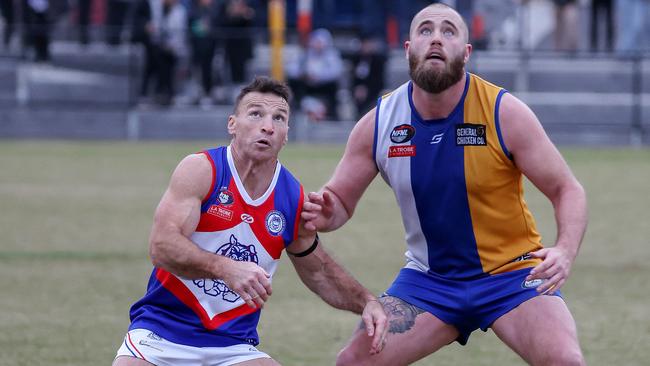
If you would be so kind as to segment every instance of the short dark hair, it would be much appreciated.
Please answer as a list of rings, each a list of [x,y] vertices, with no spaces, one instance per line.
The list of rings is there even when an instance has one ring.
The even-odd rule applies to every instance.
[[[241,91],[235,100],[234,111],[236,114],[241,101],[246,95],[252,92],[269,93],[276,95],[283,98],[289,104],[291,97],[291,91],[287,84],[269,77],[261,76],[257,76],[251,83],[241,89]]]

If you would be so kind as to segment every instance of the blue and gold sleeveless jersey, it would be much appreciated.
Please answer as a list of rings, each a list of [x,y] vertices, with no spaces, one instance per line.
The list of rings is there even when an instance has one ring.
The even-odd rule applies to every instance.
[[[511,156],[503,142],[499,125],[498,111],[501,98],[506,91],[468,72],[462,99],[446,119],[423,120],[416,110],[412,100],[412,83],[408,82],[380,99],[377,104],[374,148],[374,158],[381,175],[394,191],[403,218],[408,249],[406,267],[433,273],[451,279],[470,279],[533,266],[539,263],[539,259],[528,258],[527,253],[542,248],[541,239],[524,198],[522,173],[515,166]]]

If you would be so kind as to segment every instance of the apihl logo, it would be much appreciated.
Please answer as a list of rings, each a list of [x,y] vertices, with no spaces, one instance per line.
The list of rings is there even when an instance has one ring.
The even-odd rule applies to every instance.
[[[265,220],[267,230],[271,235],[276,236],[281,235],[284,230],[286,226],[286,220],[283,214],[280,211],[274,210],[268,213]]]
[[[412,125],[404,124],[395,127],[392,131],[390,135],[391,141],[395,143],[403,143],[407,142],[411,140],[415,134],[416,130]]]
[[[234,201],[234,194],[225,187],[222,187],[219,192],[218,196],[218,200],[220,204],[225,205],[231,205]]]
[[[259,263],[255,245],[247,245],[240,243],[234,235],[231,235],[228,243],[223,245],[217,249],[216,254],[224,256],[237,261],[245,261]],[[193,281],[193,283],[204,291],[208,295],[215,297],[219,296],[225,301],[232,303],[240,299],[240,296],[229,288],[222,280],[208,279],[198,279]]]

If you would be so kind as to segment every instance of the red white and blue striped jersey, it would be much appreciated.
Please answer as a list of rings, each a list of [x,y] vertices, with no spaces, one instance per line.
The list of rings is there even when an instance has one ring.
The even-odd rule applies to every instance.
[[[278,161],[269,189],[260,197],[253,200],[247,193],[237,173],[229,147],[220,147],[203,152],[213,166],[212,187],[202,202],[200,220],[191,240],[206,251],[229,257],[234,260],[255,262],[273,276],[283,249],[297,238],[299,219],[303,202],[303,187]],[[145,328],[174,343],[200,347],[214,347],[245,343],[257,345],[259,341],[256,328],[260,317],[260,308],[252,309],[220,279],[187,279],[173,274],[161,268],[154,268],[150,278],[145,296],[133,305],[130,312],[132,322],[129,329]]]

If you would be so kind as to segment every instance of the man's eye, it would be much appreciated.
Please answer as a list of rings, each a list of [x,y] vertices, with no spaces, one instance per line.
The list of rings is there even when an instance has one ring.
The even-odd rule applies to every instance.
[[[424,36],[429,36],[431,34],[431,30],[428,28],[423,28],[422,30],[421,28],[420,34]]]
[[[455,32],[452,30],[445,30],[443,33],[444,36],[447,37],[451,37],[455,35]]]

